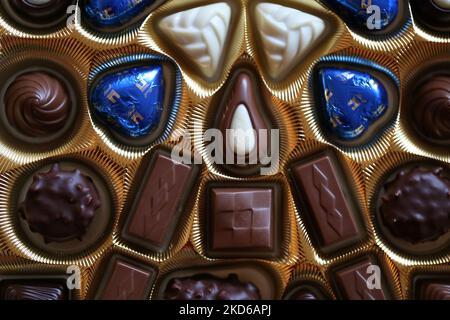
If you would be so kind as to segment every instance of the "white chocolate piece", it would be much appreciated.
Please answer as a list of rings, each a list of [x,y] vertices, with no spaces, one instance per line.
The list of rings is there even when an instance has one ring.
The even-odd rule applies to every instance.
[[[224,50],[224,46],[227,39],[231,15],[231,7],[226,3],[217,3],[194,8],[189,10],[176,13],[162,19],[160,23],[160,28],[187,57],[198,66],[201,72],[207,77],[211,77],[215,75],[221,61]]]
[[[254,129],[252,123],[247,107],[243,104],[239,104],[235,110],[227,136],[228,138],[228,146],[230,146],[233,152],[238,155],[248,155],[255,149],[256,145],[256,134]]]
[[[434,4],[440,8],[446,10],[450,10],[450,0],[433,0]]]
[[[320,18],[311,14],[303,12],[299,10],[271,3],[261,3],[256,6],[255,18],[256,16],[256,23],[261,39],[268,66],[268,70],[271,77],[277,78],[283,75],[296,65],[301,59],[305,57],[318,42],[325,31],[325,22]]]

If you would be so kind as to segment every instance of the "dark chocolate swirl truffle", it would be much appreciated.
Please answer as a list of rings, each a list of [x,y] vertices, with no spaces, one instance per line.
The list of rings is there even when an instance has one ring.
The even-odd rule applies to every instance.
[[[41,72],[31,72],[18,76],[8,88],[5,94],[4,102],[7,119],[10,125],[23,134],[32,137],[45,137],[54,134],[64,126],[70,114],[71,104],[70,98],[64,84],[57,78],[47,73]]]
[[[20,211],[23,218],[27,221],[31,231],[41,234],[46,242],[63,242],[75,239],[81,240],[92,220],[95,214],[96,210],[100,208],[101,204],[99,193],[91,178],[87,176],[77,169],[75,170],[67,171],[60,168],[59,164],[54,164],[49,172],[43,173],[38,173],[33,177],[33,181],[26,194],[25,200],[20,206]]]
[[[420,134],[428,138],[445,142],[450,140],[450,76],[434,76],[421,85],[417,90],[414,96],[414,104],[412,110],[413,119],[416,127]]]
[[[394,237],[402,239],[412,244],[428,242],[436,240],[448,232],[450,225],[450,180],[443,176],[443,168],[434,168],[414,167],[416,168],[402,170],[393,181],[385,185],[385,191],[381,198],[382,202],[380,209],[381,217],[384,224]]]
[[[170,281],[164,294],[164,299],[171,300],[260,300],[260,294],[258,288],[250,282],[240,282],[236,274],[231,274],[226,278],[224,279],[213,276],[209,274],[200,274],[191,277],[179,278],[175,278]]]

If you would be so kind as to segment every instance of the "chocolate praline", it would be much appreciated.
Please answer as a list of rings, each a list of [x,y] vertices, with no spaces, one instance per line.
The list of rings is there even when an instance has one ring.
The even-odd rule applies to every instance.
[[[393,237],[414,245],[418,245],[433,242],[447,234],[450,227],[450,180],[447,173],[442,167],[417,165],[400,170],[391,181],[385,183],[381,196],[378,210],[382,223]]]
[[[10,125],[26,136],[35,137],[44,137],[52,135],[57,131],[62,129],[68,120],[71,111],[72,105],[71,99],[64,83],[54,76],[45,72],[37,71],[23,74],[14,79],[8,88],[5,94],[4,101],[6,117]]]
[[[289,285],[285,292],[283,300],[326,300],[330,298],[322,286],[315,281],[307,279],[297,281]]]
[[[450,32],[450,2],[443,0],[411,0],[410,3],[412,11],[413,16],[417,24],[428,31],[433,33],[444,34]]]
[[[450,144],[450,75],[433,74],[429,78],[425,80],[413,91],[413,95],[408,107],[410,111],[413,122],[414,128],[419,136],[423,137],[428,142],[446,145]]]
[[[403,0],[372,0],[368,1],[354,0],[322,0],[323,3],[328,6],[340,16],[354,31],[370,36],[379,36],[394,35],[402,30],[402,26],[406,23],[409,15],[409,9],[408,2]]]
[[[241,282],[236,274],[231,274],[226,278],[221,278],[208,274],[199,274],[194,276],[182,278],[175,278],[170,280],[164,293],[164,299],[171,300],[259,300],[261,297],[258,289],[253,283],[247,282]]]
[[[43,173],[39,173],[34,176],[32,185],[28,189],[25,200],[21,205],[20,212],[23,218],[27,221],[31,231],[41,234],[46,242],[62,242],[77,238],[81,240],[92,220],[96,211],[101,205],[100,197],[96,187],[91,179],[79,170],[73,170],[69,171],[60,168],[59,164],[54,164],[49,172]]]
[[[6,272],[3,270],[0,276],[0,300],[77,300],[79,297],[79,290],[75,289],[69,289],[67,285],[68,277],[66,274],[47,270],[43,274],[34,268],[29,269],[25,266],[25,270],[19,270],[23,268],[14,268],[14,271],[10,272]]]
[[[9,17],[12,23],[17,25],[22,28],[29,28],[34,30],[32,31],[49,31],[46,29],[52,29],[59,26],[63,26],[68,16],[67,12],[71,4],[75,4],[75,1],[69,0],[44,0],[40,1],[32,0],[12,0],[10,1],[4,1],[2,5],[4,10]]]
[[[119,0],[82,0],[80,4],[82,12],[82,16],[83,20],[90,28],[103,33],[109,33],[120,32],[126,28],[134,25],[145,18],[150,12],[165,0]]]
[[[98,285],[92,286],[94,290],[91,296],[96,300],[147,300],[149,295],[158,271],[154,266],[145,264],[123,255],[117,253],[105,259],[105,265],[100,267],[101,272],[97,272],[98,277],[94,279],[94,283],[98,282]]]
[[[67,289],[61,284],[52,283],[48,283],[41,281],[18,281],[16,282],[12,282],[8,284],[4,283],[0,289],[0,300],[67,300],[68,296]]]
[[[89,87],[89,100],[90,110],[97,128],[102,131],[108,138],[126,146],[141,147],[147,146],[167,135],[173,124],[179,106],[181,91],[181,74],[173,62],[162,56],[146,55],[131,55],[114,59],[103,65],[96,68],[91,72]]]
[[[223,138],[221,154],[217,150],[215,157],[220,158],[220,167],[228,174],[241,176],[260,175],[263,169],[269,169],[267,164],[262,161],[261,155],[272,155],[271,147],[271,130],[277,129],[275,118],[271,112],[270,94],[260,80],[255,70],[250,65],[240,61],[225,85],[215,96],[211,102],[211,111],[208,117],[211,128],[220,130]]]
[[[399,97],[397,77],[389,70],[371,61],[352,57],[325,57],[315,67],[313,75],[313,86],[316,103],[317,116],[326,138],[341,146],[348,147],[364,146],[376,140],[392,123],[398,110]]]
[[[77,71],[60,64],[58,57],[38,58],[31,57],[24,59],[8,62],[0,75],[0,126],[0,134],[5,144],[31,152],[39,152],[51,150],[70,141],[82,124],[81,97],[81,89]]]
[[[410,298],[418,300],[450,300],[450,274],[443,272],[438,272],[434,273],[428,273],[418,274],[412,277],[411,290],[410,289],[411,294]]]

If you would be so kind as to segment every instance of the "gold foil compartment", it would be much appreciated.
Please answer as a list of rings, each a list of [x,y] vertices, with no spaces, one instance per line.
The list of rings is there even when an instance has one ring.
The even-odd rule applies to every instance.
[[[297,1],[289,0],[285,1],[277,0],[266,1],[246,0],[246,50],[255,60],[257,64],[264,81],[271,90],[274,95],[285,101],[296,101],[296,98],[304,82],[308,79],[307,74],[308,70],[316,59],[328,53],[344,48],[350,44],[350,39],[345,39],[345,26],[336,15],[315,1],[310,0],[302,1]],[[256,19],[255,15],[256,7],[260,3],[267,3],[281,5],[281,6],[307,13],[322,19],[325,23],[325,31],[305,53],[301,60],[292,67],[288,72],[275,78],[271,77],[267,69],[269,62],[264,51],[264,46],[261,40],[261,36],[260,31],[256,23]],[[305,28],[310,26],[305,24]]]
[[[73,4],[72,6],[68,6],[67,11],[67,16],[66,25],[61,24],[61,26],[53,28],[47,32],[43,32],[34,30],[14,24],[11,19],[7,17],[7,13],[2,9],[0,12],[0,36],[4,34],[22,38],[33,39],[38,39],[42,40],[47,39],[65,38],[70,36],[72,32],[72,21],[74,21],[74,17],[75,11],[77,7]]]
[[[199,97],[204,97],[212,95],[225,81],[233,63],[244,51],[245,21],[245,13],[246,9],[241,1],[227,0],[217,0],[206,2],[202,0],[185,0],[181,1],[167,1],[151,14],[143,27],[143,32],[139,34],[139,43],[165,55],[169,56],[179,64],[184,79],[192,91]],[[176,47],[171,39],[164,35],[159,26],[160,21],[164,18],[173,14],[195,8],[221,2],[227,3],[231,9],[231,16],[228,31],[227,38],[224,43],[222,60],[219,64],[217,72],[213,76],[209,77],[203,75],[199,67],[186,56],[182,54],[182,50]]]
[[[436,65],[450,65],[448,58],[448,54],[450,50],[450,43],[437,43],[418,41],[402,49],[397,59],[400,67],[401,91],[400,120],[396,128],[394,139],[394,150],[412,153],[418,155],[446,162],[450,162],[450,152],[447,145],[438,145],[428,141],[417,134],[411,124],[411,120],[409,117],[409,112],[414,106],[411,100],[411,90],[417,80],[429,70],[436,72],[433,68]]]
[[[405,1],[399,1],[399,5],[402,6],[399,10],[402,15],[401,20],[396,28],[392,32],[384,35],[379,35],[373,36],[360,34],[351,29],[350,27],[346,26],[349,34],[352,38],[354,42],[362,46],[371,51],[395,53],[412,42],[417,38],[412,21],[409,2]]]
[[[386,179],[397,169],[401,168],[406,165],[415,163],[438,164],[433,160],[404,152],[397,152],[393,151],[382,157],[373,163],[364,168],[364,173],[367,187],[366,192],[367,202],[370,212],[370,218],[369,222],[371,231],[374,235],[376,244],[394,261],[401,266],[413,266],[436,265],[450,262],[450,253],[443,248],[441,253],[426,254],[425,256],[417,254],[413,255],[397,248],[392,244],[388,240],[383,234],[377,218],[378,212],[377,195],[381,190]]]
[[[354,146],[338,146],[335,142],[330,140],[325,134],[318,118],[316,101],[314,93],[312,80],[304,86],[308,86],[302,89],[300,100],[300,109],[305,132],[305,137],[333,147],[361,164],[369,163],[383,155],[389,150],[394,138],[394,129],[398,121],[399,115],[394,115],[390,124],[384,126],[379,137],[362,145]],[[390,54],[379,53],[356,47],[351,47],[334,54],[333,57],[351,57],[356,59],[360,58],[371,61],[391,71],[398,78],[399,68],[398,62]],[[308,73],[308,80],[313,78],[313,65]]]
[[[59,139],[61,142],[55,148],[47,150],[43,149],[32,150],[25,145],[11,143],[4,137],[0,137],[0,152],[1,156],[0,165],[2,171],[16,166],[25,164],[48,157],[56,156],[74,152],[88,148],[96,141],[95,133],[90,126],[87,108],[86,83],[88,71],[88,66],[92,55],[92,51],[75,40],[71,39],[21,39],[5,35],[0,38],[0,46],[2,50],[0,57],[0,72],[4,73],[10,68],[24,64],[36,62],[37,69],[43,65],[49,64],[49,68],[54,65],[61,66],[61,70],[69,73],[79,82],[74,88],[75,93],[79,95],[79,106],[71,106],[74,108],[79,108],[75,123],[66,138]]]
[[[272,258],[267,258],[267,260],[288,266],[295,264],[302,254],[301,247],[299,247],[297,229],[294,213],[294,209],[291,205],[293,201],[290,193],[288,184],[281,174],[269,177],[262,177],[258,179],[234,181],[206,172],[205,172],[201,180],[195,205],[193,212],[194,218],[190,240],[195,250],[206,259],[215,260],[208,257],[206,245],[206,240],[208,227],[205,222],[206,216],[210,213],[206,207],[206,202],[208,195],[206,191],[209,183],[223,183],[227,182],[237,184],[241,181],[255,185],[262,186],[266,183],[275,183],[280,187],[281,209],[278,213],[284,216],[274,218],[278,219],[278,230],[274,231],[279,233],[279,242],[278,255]],[[233,258],[227,260],[236,261],[240,259]],[[217,257],[216,261],[225,260]]]
[[[282,297],[284,290],[289,278],[290,268],[285,265],[256,260],[241,259],[232,262],[228,261],[212,261],[202,257],[197,254],[190,248],[185,248],[172,258],[161,264],[158,276],[154,287],[151,294],[151,300],[162,300],[166,284],[171,278],[180,276],[183,277],[203,273],[201,274],[209,273],[221,277],[225,277],[229,274],[234,273],[238,275],[240,281],[247,281],[251,282],[260,289],[261,295],[263,300],[278,299]]]
[[[405,299],[413,300],[418,299],[415,284],[415,280],[421,277],[428,277],[432,278],[436,277],[437,279],[441,278],[445,278],[447,281],[450,277],[450,264],[443,264],[445,265],[427,266],[421,266],[411,267],[405,270],[401,278],[405,294]]]
[[[160,150],[171,152],[172,145],[168,144],[164,144],[152,149],[146,156],[146,158],[130,163],[125,169],[123,191],[124,204],[121,209],[120,217],[116,222],[114,228],[113,240],[114,246],[128,254],[133,254],[141,258],[147,259],[156,262],[160,262],[169,259],[184,247],[189,240],[194,217],[193,210],[200,196],[198,190],[199,181],[195,182],[191,190],[184,190],[192,195],[186,202],[176,224],[174,232],[168,248],[160,252],[155,252],[147,250],[138,249],[133,245],[121,238],[121,233],[133,201],[135,200],[140,184],[145,182],[139,178],[145,170],[155,151]],[[200,166],[199,167],[197,180],[200,180],[202,173]]]
[[[297,201],[297,195],[291,178],[287,172],[286,177],[289,181],[289,185],[290,192],[293,196],[289,204],[295,212],[295,217],[299,232],[299,245],[303,249],[304,259],[302,262],[318,265],[324,268],[333,263],[342,259],[353,256],[359,252],[372,246],[374,242],[368,221],[370,213],[366,203],[366,187],[364,178],[363,167],[359,163],[337,149],[333,147],[314,140],[307,139],[299,142],[298,146],[289,156],[287,163],[286,170],[290,169],[291,166],[300,160],[320,155],[326,152],[332,152],[343,171],[343,175],[347,177],[349,189],[354,190],[352,199],[359,211],[353,214],[358,214],[361,222],[362,232],[366,231],[366,235],[358,242],[353,245],[340,249],[335,253],[326,255],[320,252],[314,245],[310,235],[311,231],[309,227],[302,216],[305,212],[303,207]]]
[[[91,70],[102,67],[109,62],[115,64],[108,69],[119,68],[154,60],[157,63],[173,66],[173,75],[167,75],[173,78],[174,83],[171,87],[171,92],[168,99],[172,100],[170,105],[171,109],[167,111],[166,119],[160,119],[166,121],[165,125],[160,135],[151,143],[140,146],[122,143],[115,138],[104,125],[98,122],[93,115],[89,111],[89,115],[93,129],[99,137],[97,144],[103,151],[116,161],[125,166],[142,157],[157,144],[170,143],[178,139],[176,132],[186,132],[191,111],[189,94],[185,84],[178,71],[176,63],[170,60],[166,60],[165,57],[146,48],[140,45],[136,44],[114,49],[99,51],[91,59]],[[104,75],[101,70],[93,80]],[[134,60],[119,62],[115,59],[130,60]],[[171,71],[168,66],[164,73]],[[155,60],[146,56],[155,56]],[[170,124],[171,128],[167,129]]]
[[[21,230],[17,209],[21,188],[31,174],[46,166],[56,162],[80,162],[80,165],[94,170],[103,181],[111,199],[111,206],[112,210],[106,230],[114,224],[122,206],[123,198],[123,168],[114,162],[99,150],[92,149],[75,153],[58,156],[30,163],[15,169],[10,170],[0,175],[1,186],[0,191],[0,246],[5,254],[26,258],[38,262],[48,264],[64,264],[84,266],[92,265],[105,250],[112,245],[112,236],[111,232],[101,235],[102,239],[85,249],[73,254],[51,253],[46,250],[40,249],[25,236],[25,231]]]
[[[294,267],[288,284],[283,295],[284,299],[297,288],[304,285],[312,286],[317,289],[326,296],[327,299],[336,299],[332,289],[327,282],[325,276],[324,272],[320,266],[306,263],[300,263]]]
[[[427,41],[431,43],[450,43],[450,37],[448,37],[444,36],[445,32],[443,32],[439,34],[433,33],[432,31],[428,31],[424,29],[418,24],[416,22],[413,14],[411,14],[412,18],[412,23],[417,42],[420,42]]]
[[[17,276],[17,279],[24,280],[23,276],[28,277],[25,279],[34,279],[33,276],[37,276],[37,278],[48,276],[51,277],[61,277],[61,279],[74,275],[73,269],[68,267],[78,267],[74,265],[66,265],[44,264],[39,263],[14,257],[0,257],[0,274],[3,276]],[[79,267],[81,278],[80,279],[80,289],[74,289],[70,290],[72,300],[81,300],[85,299],[84,291],[85,291],[87,285],[86,278],[86,268],[82,267]]]
[[[400,280],[400,271],[396,264],[381,250],[375,246],[371,246],[360,250],[351,255],[344,257],[338,261],[331,263],[325,270],[325,276],[328,282],[331,286],[334,292],[336,292],[336,284],[334,283],[335,271],[336,268],[350,264],[354,261],[355,262],[364,257],[374,257],[381,270],[382,278],[383,276],[389,292],[391,300],[400,300],[404,299],[404,292],[403,292]]]
[[[295,147],[297,141],[303,137],[303,125],[297,103],[289,104],[281,100],[274,95],[270,95],[270,98],[262,97],[260,98],[266,101],[267,117],[273,120],[275,126],[279,131],[279,160],[278,166],[274,166],[268,171],[266,175],[275,175],[282,171],[285,165],[285,160],[287,156]],[[214,100],[210,98],[200,98],[196,100],[190,121],[189,122],[190,133],[196,150],[202,157],[209,171],[216,175],[226,177],[229,179],[244,179],[242,178],[237,178],[226,171],[220,164],[216,164],[211,156],[207,151],[206,146],[211,142],[206,142],[204,138],[205,131],[209,129],[219,129],[213,127],[215,120],[220,114],[219,106],[213,105]],[[233,64],[232,75],[241,70],[248,70],[258,77],[260,73],[256,74],[257,67],[250,56],[245,54]],[[261,176],[253,174],[244,177],[247,178],[257,178]],[[266,85],[259,79],[258,79],[260,87]],[[220,99],[230,99],[231,97],[222,96]],[[233,85],[231,82],[226,85]],[[263,90],[269,89],[266,86]]]

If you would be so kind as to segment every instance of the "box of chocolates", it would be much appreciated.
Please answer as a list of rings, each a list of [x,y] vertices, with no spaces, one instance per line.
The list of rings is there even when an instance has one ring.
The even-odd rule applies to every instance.
[[[0,3],[0,300],[450,300],[450,0],[302,0],[102,0],[58,1],[7,0]]]

